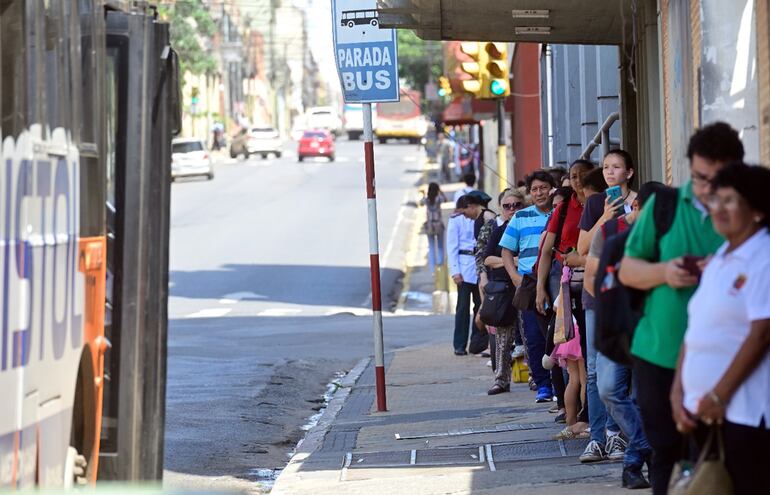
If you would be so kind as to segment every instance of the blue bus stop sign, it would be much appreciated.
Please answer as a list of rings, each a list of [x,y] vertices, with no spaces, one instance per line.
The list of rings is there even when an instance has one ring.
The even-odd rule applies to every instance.
[[[332,0],[332,17],[335,58],[340,79],[344,101],[348,103],[370,103],[399,101],[399,86],[396,33],[394,29],[380,29],[376,0]]]

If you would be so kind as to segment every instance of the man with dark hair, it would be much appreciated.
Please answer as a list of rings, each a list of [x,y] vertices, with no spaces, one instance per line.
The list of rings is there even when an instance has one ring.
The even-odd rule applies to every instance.
[[[524,276],[532,273],[538,254],[540,235],[545,228],[551,213],[549,192],[557,183],[547,171],[537,170],[526,178],[526,186],[534,204],[517,212],[508,224],[499,245],[503,248],[502,255],[504,266],[515,287],[520,287]],[[542,367],[542,359],[545,352],[545,337],[540,329],[537,315],[534,310],[522,311],[523,327],[529,360],[528,361],[532,376],[539,390],[538,401],[553,398],[550,373]],[[518,255],[518,267],[514,259]]]
[[[691,180],[680,188],[671,206],[672,220],[667,230],[658,234],[655,215],[655,204],[659,199],[657,194],[648,200],[633,227],[627,242],[619,274],[622,283],[633,288],[648,291],[643,314],[636,328],[630,351],[635,359],[634,369],[635,387],[646,434],[653,450],[650,472],[654,495],[665,494],[672,469],[680,454],[683,440],[672,418],[671,401],[681,401],[681,397],[669,397],[680,350],[687,324],[687,306],[699,279],[684,267],[683,257],[689,255],[703,257],[713,254],[724,240],[715,232],[705,205],[711,193],[711,181],[727,162],[744,158],[744,149],[737,132],[725,123],[714,123],[698,130],[691,138],[688,149],[690,164]]]
[[[454,198],[453,198],[455,202],[461,197],[475,190],[474,186],[476,182],[476,177],[474,173],[470,173],[463,176],[464,187],[454,193]]]

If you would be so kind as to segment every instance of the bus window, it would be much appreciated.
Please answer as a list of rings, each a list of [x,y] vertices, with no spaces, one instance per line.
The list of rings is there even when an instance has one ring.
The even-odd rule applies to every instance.
[[[26,48],[24,44],[24,0],[15,0],[4,6],[0,13],[0,67],[3,67],[0,71],[0,129],[2,137],[11,136],[16,137],[25,128],[25,121],[24,117],[27,99],[26,82],[24,68]]]
[[[66,82],[70,80],[69,74],[67,70],[69,65],[68,60],[69,52],[68,47],[69,37],[66,30],[62,11],[63,7],[62,2],[51,2],[46,5],[44,18],[45,28],[41,33],[44,41],[42,45],[44,49],[45,75],[42,82],[44,86],[47,123],[50,131],[59,127],[67,127],[69,121],[68,108],[69,99],[65,96]]]
[[[118,98],[118,66],[121,52],[116,48],[108,48],[106,57],[105,118],[107,130],[106,153],[106,170],[107,188],[106,199],[107,245],[107,271],[105,293],[105,337],[111,342],[113,347],[105,356],[105,381],[103,405],[103,422],[101,434],[101,453],[117,452],[117,438],[118,394],[121,349],[120,330],[120,272],[118,266],[121,255],[122,238],[121,234],[122,230],[119,220],[120,203],[120,194],[117,188],[118,179],[117,162],[117,142],[119,105]]]

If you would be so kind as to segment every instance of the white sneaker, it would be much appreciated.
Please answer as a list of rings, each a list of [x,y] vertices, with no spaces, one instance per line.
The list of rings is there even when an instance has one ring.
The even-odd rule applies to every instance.
[[[607,457],[601,445],[596,440],[591,440],[586,447],[583,453],[579,457],[580,463],[587,463],[603,461]]]
[[[614,435],[608,435],[607,441],[605,449],[607,453],[607,458],[612,461],[622,461],[624,458],[627,445],[626,441],[618,434]]]
[[[492,366],[492,361],[491,359],[487,361],[486,366],[491,368]]]
[[[516,345],[513,350],[512,353],[512,358],[515,359],[526,356],[526,347],[523,345]]]

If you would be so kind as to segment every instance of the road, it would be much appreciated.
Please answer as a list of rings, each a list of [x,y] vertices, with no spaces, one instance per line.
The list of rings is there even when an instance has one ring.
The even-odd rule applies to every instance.
[[[372,352],[368,239],[362,143],[339,140],[336,162],[314,161],[297,162],[295,153],[287,151],[281,159],[255,159],[218,165],[214,181],[186,180],[173,183],[169,318],[169,354],[165,478],[166,485],[198,488],[258,490],[259,469],[280,468],[303,432],[300,427],[320,408],[327,382]],[[384,308],[394,309],[400,289],[407,237],[413,223],[415,186],[422,177],[422,154],[413,144],[376,145]],[[386,345],[391,349],[439,339],[437,332],[420,332],[420,317],[385,318]]]

